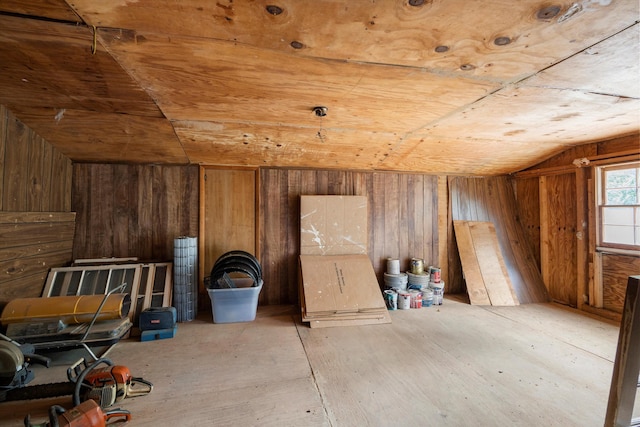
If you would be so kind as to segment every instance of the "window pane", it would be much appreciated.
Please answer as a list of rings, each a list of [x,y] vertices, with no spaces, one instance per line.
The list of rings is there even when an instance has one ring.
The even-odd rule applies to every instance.
[[[625,226],[605,225],[603,228],[603,241],[607,243],[614,243],[632,245],[634,244],[634,226]]]
[[[624,188],[635,187],[637,186],[636,179],[636,172],[637,168],[632,168],[628,169],[623,169],[606,171],[606,189],[615,188]]]
[[[625,189],[610,189],[606,190],[606,205],[630,205],[637,204],[637,190],[634,188],[627,188]]]
[[[634,225],[634,207],[603,207],[603,224],[614,225]]]

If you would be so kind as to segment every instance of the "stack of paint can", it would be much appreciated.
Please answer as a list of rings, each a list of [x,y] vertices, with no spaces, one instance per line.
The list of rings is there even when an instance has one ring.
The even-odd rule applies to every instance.
[[[427,288],[422,291],[422,307],[430,307],[433,303],[434,294],[433,289],[427,287]]]
[[[444,281],[441,280],[441,273],[440,268],[430,266],[429,268],[430,276],[429,287],[433,292],[433,305],[442,305],[443,303],[444,285]]]
[[[387,263],[387,272],[384,273],[384,279],[385,289],[407,290],[408,278],[407,273],[400,273],[400,263],[398,259],[388,258]]]
[[[427,288],[428,286],[430,276],[428,272],[425,272],[424,267],[424,263],[422,259],[416,258],[411,258],[411,271],[407,272],[408,280],[408,288],[411,290],[421,290]]]

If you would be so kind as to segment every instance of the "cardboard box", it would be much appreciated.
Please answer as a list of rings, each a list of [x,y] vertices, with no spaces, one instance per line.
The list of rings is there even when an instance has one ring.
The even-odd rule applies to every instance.
[[[368,250],[368,219],[367,198],[363,196],[301,196],[301,215],[300,254],[305,255],[327,255],[366,254]]]
[[[328,255],[324,256],[312,255],[300,255],[301,278],[304,291],[304,317],[308,320],[319,317],[325,317],[329,315],[368,314],[375,312],[386,312],[386,306],[382,297],[378,282],[370,260],[367,255]]]

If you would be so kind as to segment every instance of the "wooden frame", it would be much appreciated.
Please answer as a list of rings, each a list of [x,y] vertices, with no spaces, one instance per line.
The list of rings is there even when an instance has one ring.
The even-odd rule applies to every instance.
[[[640,425],[640,420],[632,420],[633,409],[638,385],[638,378],[640,371],[640,308],[640,276],[630,276],[628,281],[615,361],[604,427]]]
[[[54,268],[49,272],[42,297],[104,294],[126,282],[126,286],[123,292],[131,294],[131,307],[128,318],[136,325],[139,314],[144,310],[151,307],[166,307],[172,304],[173,276],[173,264],[169,262],[154,263],[117,264],[103,265],[85,265],[69,267]]]
[[[621,205],[607,205],[605,201],[606,188],[605,187],[605,176],[608,171],[627,169],[640,169],[640,162],[633,162],[623,163],[596,167],[596,204],[597,220],[596,224],[597,230],[597,246],[610,249],[620,249],[625,250],[638,251],[639,246],[619,243],[604,242],[603,231],[603,210],[608,207],[613,208],[627,207],[634,208],[634,217],[637,213],[635,210],[640,210],[640,204],[620,206]],[[640,185],[636,181],[636,186]],[[635,175],[638,176],[638,171]]]

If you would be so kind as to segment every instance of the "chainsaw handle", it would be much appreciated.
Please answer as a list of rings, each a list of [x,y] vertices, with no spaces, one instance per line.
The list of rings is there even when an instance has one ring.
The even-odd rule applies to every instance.
[[[51,359],[47,357],[35,354],[33,354],[29,353],[24,355],[26,362],[27,360],[30,364],[37,363],[46,367],[47,368],[49,368],[51,363]]]
[[[123,410],[119,408],[117,408],[112,410],[105,412],[105,421],[109,421],[111,418],[124,417],[127,422],[131,420],[131,415],[130,411],[126,410]]]
[[[150,393],[153,389],[153,384],[150,382],[139,377],[132,377],[130,385],[127,390],[126,397],[134,397],[144,395]],[[147,387],[139,390],[132,390],[139,382]]]
[[[108,366],[112,366],[113,364],[110,359],[100,358],[88,367],[81,372],[75,379],[76,383],[73,396],[73,405],[77,406],[81,403],[80,396],[80,391],[83,384],[84,380],[88,374],[98,366],[103,363],[107,364]]]

